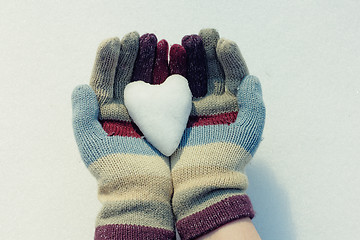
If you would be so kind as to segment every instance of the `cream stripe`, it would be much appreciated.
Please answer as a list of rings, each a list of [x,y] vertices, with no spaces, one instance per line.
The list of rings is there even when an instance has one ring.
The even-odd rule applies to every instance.
[[[171,208],[172,184],[169,163],[166,157],[142,155],[117,153],[108,155],[92,163],[88,168],[98,180],[99,190],[99,200],[103,203],[103,207],[98,217],[97,225],[118,224],[131,224],[161,228],[173,230],[173,216]]]
[[[89,166],[90,171],[95,175],[98,180],[99,194],[99,200],[103,202],[110,200],[111,201],[118,198],[124,199],[128,199],[132,196],[139,198],[147,196],[147,199],[157,199],[162,198],[164,202],[169,199],[172,193],[172,182],[168,162],[165,162],[162,158],[154,156],[123,154],[111,154],[113,155],[108,155],[96,161]]]
[[[120,201],[135,199],[146,200],[160,201],[169,202],[173,191],[170,176],[165,177],[151,176],[131,176],[127,177],[122,177],[106,184],[107,183],[99,184],[99,199],[101,202]]]
[[[105,204],[98,216],[96,225],[101,226],[111,224],[126,224],[131,225],[146,226],[165,229],[169,230],[173,230],[173,226],[174,224],[172,211],[170,203],[166,203],[150,201],[126,201],[122,202],[118,202],[109,204]]]
[[[210,191],[220,189],[247,189],[248,184],[248,180],[246,175],[242,173],[238,172],[228,172],[226,173],[217,174],[215,173],[213,174],[209,173],[205,175],[199,177],[195,177],[187,180],[183,179],[182,183],[176,183],[174,190],[176,194],[182,195],[183,194],[187,194],[190,192],[194,192],[188,195],[195,194],[201,190],[206,191]],[[198,189],[195,191],[192,189]]]
[[[171,160],[172,170],[172,174],[176,173],[179,169],[191,167],[197,167],[200,169],[207,166],[211,166],[226,169],[239,171],[243,171],[243,170],[252,157],[250,153],[240,146],[233,143],[225,142],[217,142],[203,145],[188,146],[178,150],[172,155]]]
[[[197,178],[190,179],[177,187],[174,191],[173,202],[173,210],[178,219],[202,210],[228,197],[244,193],[248,186],[248,180],[245,174],[237,172],[224,173],[204,176]]]
[[[169,170],[169,163],[168,159],[164,157],[162,158],[158,156],[141,155],[133,154],[115,153],[117,154],[110,154],[106,156],[101,158],[94,162],[88,167],[91,173],[99,180],[107,182],[113,179],[118,179],[120,175],[121,177],[139,175],[157,176],[168,177],[170,173]]]
[[[207,195],[207,198],[203,198],[201,202],[191,203],[189,202],[182,205],[179,204],[174,202],[173,205],[173,210],[176,217],[176,221],[182,219],[200,211],[204,210],[204,209],[213,205],[227,198],[238,195],[242,195],[246,193],[237,190],[231,189],[233,190],[227,190],[223,192],[219,192],[218,194],[215,192],[209,193],[209,195]],[[175,194],[174,197],[175,199]]]
[[[237,100],[237,98],[226,88],[225,92],[221,95],[217,95],[211,94],[206,96],[202,98],[194,99],[192,108],[191,113],[192,116],[197,115],[197,116],[212,115],[228,112],[234,112],[239,110]]]
[[[126,121],[130,122],[132,118],[130,118],[127,110],[123,103],[123,102],[118,99],[111,99],[111,100],[104,104],[100,106],[100,117],[99,115],[100,120],[109,120]]]
[[[188,216],[231,196],[244,194],[248,184],[248,180],[244,172],[245,165],[249,162],[252,156],[245,149],[238,145],[232,143],[220,142],[197,146],[189,146],[179,150],[172,156],[172,175],[174,188],[173,207],[174,212],[178,219]]]

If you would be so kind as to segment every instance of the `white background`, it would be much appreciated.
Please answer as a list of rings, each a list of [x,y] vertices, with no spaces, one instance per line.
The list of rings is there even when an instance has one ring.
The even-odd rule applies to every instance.
[[[249,193],[257,213],[254,222],[262,238],[279,240],[298,239],[358,239],[360,207],[360,149],[360,107],[360,2],[356,0],[240,1],[95,1],[0,1],[0,162],[0,239],[93,239],[94,223],[100,205],[97,199],[97,184],[82,162],[73,137],[71,121],[71,92],[76,85],[88,83],[98,44],[104,39],[115,36],[122,37],[128,32],[136,30],[141,34],[153,31],[159,39],[166,38],[170,44],[180,43],[183,35],[197,33],[201,28],[210,27],[218,29],[221,36],[237,42],[252,74],[257,75],[261,79],[267,111],[266,124],[261,145],[247,170],[250,181]]]

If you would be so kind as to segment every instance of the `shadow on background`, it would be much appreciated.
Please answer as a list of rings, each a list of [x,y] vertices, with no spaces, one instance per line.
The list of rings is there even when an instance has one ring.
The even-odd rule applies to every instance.
[[[282,184],[277,182],[277,180],[271,169],[264,164],[265,160],[261,162],[259,158],[256,162],[250,162],[246,169],[246,173],[249,179],[249,187],[247,192],[254,206],[254,209],[256,213],[255,217],[253,221],[259,234],[263,240],[291,240],[296,239],[295,230],[291,213],[290,204],[286,191],[281,186]]]

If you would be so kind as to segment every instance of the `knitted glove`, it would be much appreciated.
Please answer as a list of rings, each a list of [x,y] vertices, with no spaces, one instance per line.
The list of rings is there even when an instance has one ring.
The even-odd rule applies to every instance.
[[[170,173],[169,160],[161,154],[137,133],[123,104],[123,94],[124,88],[131,78],[133,67],[139,49],[139,37],[137,33],[129,33],[121,41],[117,38],[106,40],[99,47],[91,80],[91,86],[85,85],[76,87],[72,94],[73,112],[73,124],[74,132],[81,156],[86,166],[98,181],[98,196],[103,206],[98,216],[96,224],[95,239],[174,239],[173,215],[170,202],[172,193],[172,186]],[[100,117],[120,119],[115,128],[119,136],[110,136],[103,129],[98,120],[99,114],[99,104],[102,108]],[[146,76],[146,71],[138,66],[142,72],[133,72],[140,79]],[[145,42],[150,43],[154,38],[149,35]],[[143,58],[140,52],[138,58]]]
[[[184,37],[182,43],[187,53],[187,76],[193,95],[193,107],[189,122],[178,149],[171,157],[171,171],[174,189],[174,193],[172,201],[174,213],[177,221],[176,226],[182,239],[193,239],[211,231],[233,220],[247,217],[254,218],[254,213],[251,202],[245,192],[248,185],[248,180],[243,169],[253,156],[261,140],[265,117],[265,110],[260,83],[256,77],[248,75],[248,70],[237,46],[233,41],[221,39],[215,29],[205,29],[200,31],[200,36],[194,35]]]
[[[130,33],[129,36],[124,38],[124,43],[119,54],[118,66],[116,69],[115,79],[110,76],[106,76],[102,81],[98,81],[98,75],[105,75],[102,72],[102,66],[95,64],[92,77],[90,84],[93,88],[97,96],[100,107],[100,113],[99,118],[104,130],[110,135],[114,136],[118,135],[125,136],[141,137],[143,135],[131,119],[124,104],[124,90],[126,85],[130,82],[140,80],[152,84],[160,84],[164,82],[169,75],[178,74],[185,76],[186,60],[186,54],[185,50],[181,45],[173,44],[170,50],[170,62],[168,62],[168,45],[167,41],[163,39],[157,43],[157,37],[153,34],[143,34],[140,38],[134,33]],[[109,59],[107,64],[115,64]],[[140,43],[137,44],[131,42],[135,40]]]

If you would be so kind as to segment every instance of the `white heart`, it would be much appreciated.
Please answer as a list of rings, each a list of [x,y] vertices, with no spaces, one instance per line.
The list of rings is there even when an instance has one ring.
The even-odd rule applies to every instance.
[[[124,90],[124,103],[130,116],[142,132],[145,138],[164,155],[169,156],[175,151],[179,144],[187,123],[192,107],[192,95],[188,85],[187,79],[180,75],[175,74],[167,78],[165,82],[159,85],[153,85],[140,81],[129,83]]]

